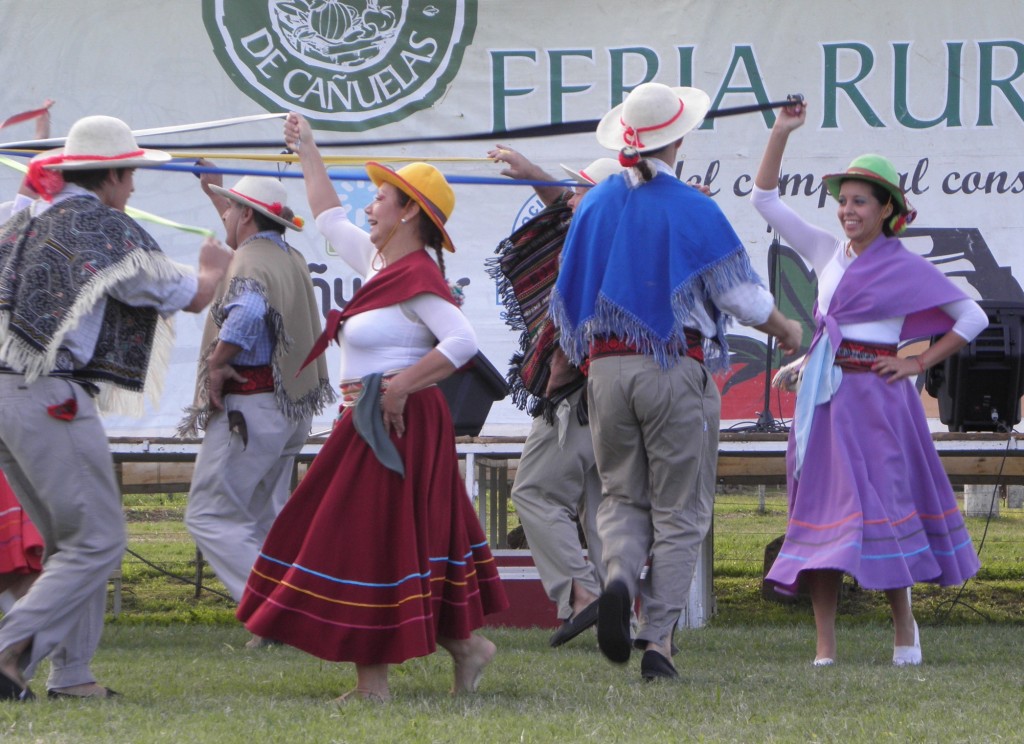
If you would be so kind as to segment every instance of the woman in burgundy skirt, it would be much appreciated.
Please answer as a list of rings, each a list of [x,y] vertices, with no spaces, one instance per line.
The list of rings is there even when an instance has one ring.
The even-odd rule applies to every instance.
[[[355,697],[382,702],[389,699],[388,666],[434,652],[439,644],[451,654],[454,664],[453,693],[475,692],[483,671],[497,653],[494,644],[476,633],[485,615],[508,607],[495,563],[459,471],[451,419],[445,399],[435,384],[471,359],[477,348],[474,331],[455,303],[443,273],[443,249],[455,250],[443,226],[454,206],[454,194],[441,173],[427,163],[413,163],[397,172],[370,162],[366,169],[379,191],[366,211],[369,234],[350,222],[327,175],[307,121],[292,113],[285,123],[285,143],[300,156],[310,204],[318,228],[347,263],[367,279],[342,312],[332,312],[318,353],[332,339],[342,348],[342,414],[327,442],[274,524],[250,577],[237,615],[255,635],[282,641],[327,660],[355,662],[358,685],[338,700]]]

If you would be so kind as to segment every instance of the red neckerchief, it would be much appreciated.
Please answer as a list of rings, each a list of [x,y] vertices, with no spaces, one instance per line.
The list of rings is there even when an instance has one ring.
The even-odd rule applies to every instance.
[[[419,250],[387,266],[367,283],[362,285],[345,306],[343,310],[332,309],[328,314],[324,331],[316,341],[299,371],[318,357],[336,337],[343,321],[351,316],[371,310],[392,306],[423,293],[434,294],[455,305],[451,290],[436,265],[425,250]]]

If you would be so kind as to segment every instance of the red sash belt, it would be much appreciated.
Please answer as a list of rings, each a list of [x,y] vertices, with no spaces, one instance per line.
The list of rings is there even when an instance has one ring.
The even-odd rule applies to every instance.
[[[233,380],[226,381],[223,388],[223,394],[233,394],[248,395],[271,392],[275,390],[272,367],[268,365],[250,366],[239,365],[234,367],[238,374],[247,379],[244,383]]]
[[[590,359],[612,356],[635,355],[644,355],[636,346],[614,335],[592,337],[590,345]],[[694,359],[700,363],[704,363],[703,337],[700,331],[690,328],[684,328],[685,336],[685,348],[679,343],[672,344],[668,349],[669,353],[684,355]]]
[[[843,369],[854,372],[861,372],[870,371],[873,364],[881,357],[887,357],[896,356],[897,350],[896,344],[876,344],[865,342],[849,340],[843,340],[837,350],[834,364],[839,366]]]
[[[339,387],[341,400],[339,410],[355,406],[362,392],[364,387],[361,379],[355,379],[340,382]],[[398,373],[398,371],[385,373],[383,376],[380,385],[380,392],[382,393],[387,390],[390,382]]]

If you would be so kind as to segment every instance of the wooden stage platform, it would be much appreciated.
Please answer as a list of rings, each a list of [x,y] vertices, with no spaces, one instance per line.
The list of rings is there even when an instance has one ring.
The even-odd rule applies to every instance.
[[[1009,485],[1024,485],[1024,453],[1017,434],[965,433],[940,433],[932,435],[947,473],[954,485],[999,483]],[[157,491],[186,487],[191,479],[191,468],[202,440],[196,439],[112,437],[110,442],[123,493]],[[722,484],[779,485],[785,483],[785,453],[788,434],[781,433],[740,433],[724,431],[720,435],[718,478]],[[479,464],[483,460],[485,470],[505,464],[512,466],[522,453],[524,437],[459,437],[457,441],[457,450],[466,463],[467,491],[475,495],[481,474]],[[325,437],[311,437],[297,459],[299,472],[314,458],[325,441]]]
[[[457,452],[464,461],[467,491],[471,496],[493,547],[513,607],[491,620],[492,624],[551,627],[557,624],[552,603],[547,600],[528,550],[506,550],[508,503],[517,460],[521,456],[525,437],[462,437],[457,440]],[[201,440],[114,437],[109,440],[122,493],[187,492],[191,480],[192,468]],[[981,484],[1024,485],[1024,454],[1017,434],[959,433],[936,433],[932,435],[944,467],[954,485]],[[785,483],[786,433],[721,432],[717,479],[724,485],[781,485]],[[679,626],[693,628],[703,626],[715,611],[712,589],[713,531],[702,546],[688,603]],[[325,437],[312,437],[299,455],[295,475],[296,482],[325,442]]]

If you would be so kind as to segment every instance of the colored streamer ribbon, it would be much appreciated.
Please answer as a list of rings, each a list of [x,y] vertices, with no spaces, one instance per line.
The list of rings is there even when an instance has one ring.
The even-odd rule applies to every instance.
[[[537,125],[499,131],[391,138],[371,140],[350,140],[331,142],[318,142],[318,148],[329,148],[358,147],[425,142],[489,140],[497,138],[520,138],[543,137],[594,132],[600,120],[594,119],[554,124]],[[132,133],[137,137],[198,131],[275,118],[284,118],[287,113],[271,113],[208,121],[182,125],[136,130]],[[708,111],[704,118],[708,119],[763,111],[793,105],[803,100],[802,94],[792,94],[785,100],[721,108]],[[0,144],[0,149],[44,149],[63,145],[66,138],[51,138],[44,140],[34,140]],[[263,141],[207,143],[206,147],[213,149],[280,148],[282,142],[278,141]],[[149,143],[150,148],[166,150],[180,150],[195,146],[178,143],[159,144]]]
[[[174,134],[220,128],[251,122],[284,118],[287,113],[268,113],[176,125],[135,130],[131,133],[137,138],[157,135]],[[0,145],[0,149],[25,149],[29,148],[42,149],[63,146],[66,141],[66,137],[52,138]],[[164,147],[154,149],[170,149]],[[183,146],[177,145],[179,149]]]
[[[125,210],[126,214],[135,219],[165,226],[185,232],[196,234],[206,237],[214,237],[215,233],[209,229],[180,223],[128,206]],[[23,164],[0,155],[0,163],[23,173],[28,172],[28,167]]]
[[[0,122],[0,129],[22,122],[37,118],[47,113],[49,106],[40,108],[15,114]]]

